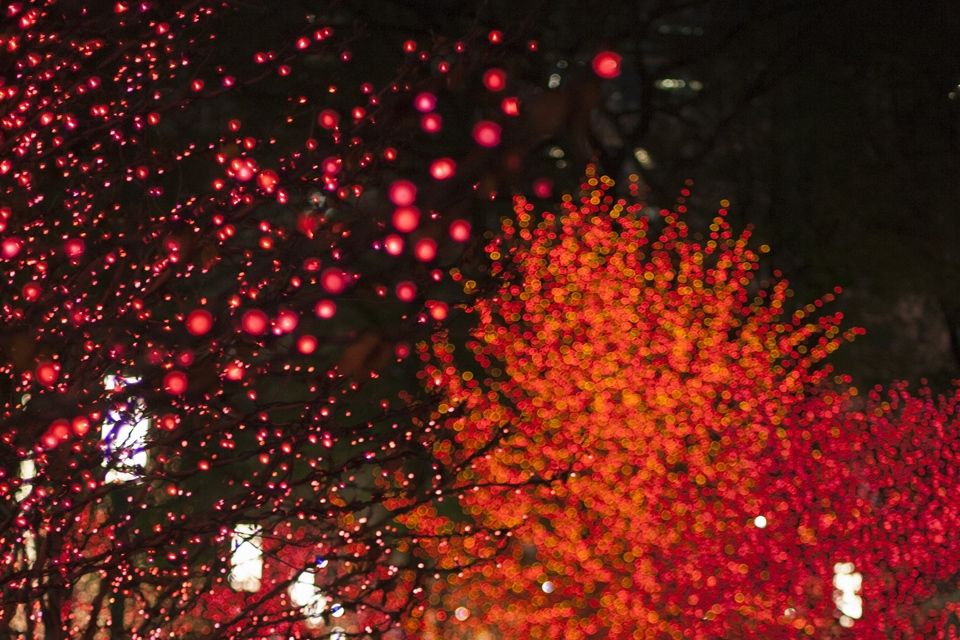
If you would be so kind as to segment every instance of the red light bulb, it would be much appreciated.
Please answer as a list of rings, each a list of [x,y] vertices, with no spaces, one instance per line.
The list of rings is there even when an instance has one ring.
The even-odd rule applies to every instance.
[[[462,219],[458,219],[451,222],[449,229],[450,237],[457,242],[465,242],[469,240],[471,231],[471,223]]]
[[[501,91],[505,88],[506,82],[506,74],[504,70],[497,68],[492,68],[483,73],[483,83],[487,90],[495,92]]]
[[[22,246],[20,240],[16,238],[5,238],[0,245],[0,255],[9,260],[19,254]]]
[[[163,388],[168,394],[175,395],[181,395],[186,392],[188,385],[188,381],[187,374],[177,369],[166,374],[163,379]]]
[[[186,321],[186,327],[188,332],[193,335],[198,336],[206,334],[212,329],[213,323],[213,317],[211,313],[204,309],[196,309],[188,314]]]
[[[622,56],[615,52],[611,51],[601,51],[593,58],[592,67],[595,74],[600,77],[606,79],[610,79],[618,77],[621,72],[621,66]]]
[[[37,381],[42,385],[48,387],[53,387],[55,384],[59,376],[60,367],[58,364],[50,362],[43,362],[38,365],[35,372]]]
[[[439,301],[427,301],[426,305],[430,316],[437,321],[441,321],[447,318],[448,314],[448,306],[446,303]]]
[[[272,194],[275,190],[276,186],[279,181],[279,177],[277,173],[271,170],[263,170],[257,177],[258,186],[267,194]]]
[[[251,309],[244,313],[242,317],[241,324],[242,330],[249,334],[258,336],[265,334],[268,328],[269,319],[266,313],[258,309]]]
[[[476,143],[481,146],[490,148],[499,145],[501,138],[501,127],[497,123],[490,121],[480,121],[473,127],[473,137]]]
[[[393,226],[399,231],[405,233],[411,232],[419,226],[420,212],[416,207],[408,206],[404,206],[396,208],[393,214],[392,219]]]
[[[442,129],[442,120],[441,116],[435,113],[430,113],[422,116],[421,121],[421,127],[424,132],[432,134],[437,133]]]
[[[66,241],[64,245],[64,249],[67,256],[72,259],[76,259],[83,255],[85,248],[85,243],[80,239],[74,238]]]
[[[417,193],[417,189],[415,184],[407,180],[397,180],[392,182],[388,190],[388,197],[393,204],[399,207],[412,205],[415,201]]]
[[[300,353],[306,355],[314,353],[318,345],[317,339],[311,335],[306,334],[299,337],[297,343],[297,348]]]
[[[414,250],[414,254],[417,259],[424,262],[428,262],[434,259],[437,253],[437,245],[436,241],[430,238],[421,238],[415,245]]]
[[[431,163],[429,170],[431,176],[437,180],[445,180],[451,178],[455,174],[456,164],[451,158],[439,158]]]
[[[299,317],[296,312],[288,309],[280,311],[277,315],[275,321],[275,326],[278,333],[289,333],[295,330],[299,321]]]
[[[331,300],[320,300],[315,307],[315,313],[319,318],[326,319],[330,319],[335,315],[337,307],[335,302]]]
[[[334,109],[324,109],[318,116],[318,124],[325,129],[335,129],[339,122],[339,115]]]
[[[436,108],[437,100],[434,94],[427,92],[418,93],[414,100],[414,106],[416,110],[425,113],[432,111]]]
[[[395,293],[398,299],[404,302],[411,302],[415,298],[417,290],[416,284],[411,281],[402,281],[395,286]]]
[[[50,425],[49,432],[56,440],[60,442],[68,440],[71,434],[70,423],[65,419],[60,418],[53,421]]]
[[[390,234],[384,240],[384,248],[387,253],[394,256],[402,254],[404,243],[403,237],[397,234]]]
[[[332,267],[323,271],[320,276],[321,286],[329,293],[334,294],[342,292],[346,287],[348,283],[347,276],[343,271],[337,268]]]
[[[80,438],[89,432],[91,424],[89,419],[85,416],[76,416],[71,422],[71,426],[73,433]]]

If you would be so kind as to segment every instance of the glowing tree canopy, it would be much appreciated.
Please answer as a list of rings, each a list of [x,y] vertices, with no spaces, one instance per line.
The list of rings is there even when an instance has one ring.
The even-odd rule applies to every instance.
[[[426,383],[444,388],[449,398],[434,420],[453,425],[459,450],[478,454],[462,479],[481,488],[463,498],[462,507],[492,527],[512,528],[512,556],[436,584],[436,610],[424,616],[421,627],[449,637],[590,638],[694,638],[885,637],[885,629],[911,629],[918,638],[943,625],[945,599],[957,593],[957,546],[950,532],[957,524],[958,401],[909,396],[903,389],[862,404],[844,376],[835,376],[822,360],[857,331],[840,331],[841,314],[822,310],[832,295],[793,310],[786,281],[760,277],[758,252],[749,246],[749,233],[734,234],[721,211],[701,237],[683,222],[684,204],[648,218],[648,208],[614,197],[611,179],[590,175],[579,197],[566,196],[560,212],[536,216],[532,205],[520,198],[499,239],[487,247],[503,285],[474,305],[478,323],[469,353],[461,357],[441,335],[426,352]],[[497,431],[508,434],[493,449],[482,446]],[[563,480],[526,488],[526,480],[548,477]]]

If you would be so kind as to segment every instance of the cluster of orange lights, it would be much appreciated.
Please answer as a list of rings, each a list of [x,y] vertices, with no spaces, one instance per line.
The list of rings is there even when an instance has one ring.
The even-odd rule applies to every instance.
[[[960,397],[940,401],[893,392],[910,418],[876,396],[863,412],[848,377],[834,374],[823,359],[859,331],[840,329],[842,314],[823,311],[833,294],[792,311],[786,281],[762,279],[748,232],[736,236],[721,211],[701,236],[684,223],[686,189],[675,207],[651,220],[635,198],[616,198],[610,178],[590,174],[579,197],[564,196],[560,212],[537,215],[523,198],[488,251],[503,279],[498,292],[473,306],[477,324],[470,353],[480,374],[461,368],[464,361],[442,334],[423,350],[425,381],[447,392],[435,419],[457,435],[437,455],[464,467],[462,482],[483,488],[466,492],[460,506],[486,525],[513,532],[507,557],[436,582],[432,603],[411,626],[448,638],[494,630],[519,638],[615,638],[824,637],[852,625],[859,638],[880,638],[885,629],[932,631],[945,615],[940,608],[919,622],[905,612],[915,600],[934,597],[936,583],[956,570],[937,566],[933,556],[958,558],[958,547],[944,532],[960,523],[960,509],[948,497],[960,481],[948,469],[957,459]],[[870,616],[856,621],[839,615],[831,582],[834,563],[850,561],[863,573]],[[889,532],[890,521],[923,542],[922,563],[904,561],[901,534]],[[888,506],[868,498],[886,484],[930,502],[896,501]],[[891,472],[905,451],[913,466],[903,474]],[[932,424],[950,432],[947,442],[933,444]],[[449,615],[463,606],[470,615]],[[454,560],[465,551],[449,548]]]

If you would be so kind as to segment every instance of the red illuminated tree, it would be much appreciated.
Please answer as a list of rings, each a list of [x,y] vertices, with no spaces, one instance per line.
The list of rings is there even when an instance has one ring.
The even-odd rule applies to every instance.
[[[425,513],[457,475],[443,474],[430,446],[442,433],[413,431],[409,420],[436,403],[417,383],[407,346],[447,317],[452,267],[466,262],[482,202],[497,186],[476,187],[519,105],[499,61],[507,52],[501,34],[467,28],[461,40],[374,30],[338,3],[156,2],[54,2],[38,0],[5,4],[0,40],[0,531],[0,636],[30,638],[193,638],[327,636],[339,627],[349,634],[380,634],[414,604],[425,578],[440,573],[417,536],[439,540],[460,533],[465,519]],[[462,101],[470,104],[457,126],[443,127],[443,115]],[[483,84],[483,71],[500,81],[492,90]]]
[[[507,559],[437,582],[433,610],[421,620],[422,629],[448,637],[468,637],[482,629],[492,637],[551,638],[643,638],[933,637],[944,628],[947,601],[956,599],[958,547],[952,532],[960,523],[956,466],[960,445],[958,397],[911,396],[902,388],[876,393],[863,405],[846,377],[834,375],[823,359],[857,331],[840,329],[841,315],[823,310],[831,295],[793,310],[786,281],[759,276],[760,252],[750,247],[748,231],[736,236],[721,211],[701,237],[683,222],[684,203],[651,219],[636,201],[615,198],[610,179],[591,174],[579,197],[566,196],[560,212],[535,217],[533,206],[522,198],[489,252],[503,285],[473,306],[479,322],[469,352],[462,356],[440,335],[425,353],[427,384],[445,388],[448,398],[433,419],[453,426],[457,445],[445,448],[452,460],[472,459],[461,480],[478,488],[461,499],[462,508],[488,526],[510,529],[514,542]],[[506,434],[493,448],[485,445],[495,432]],[[552,478],[558,480],[530,487],[531,480]]]

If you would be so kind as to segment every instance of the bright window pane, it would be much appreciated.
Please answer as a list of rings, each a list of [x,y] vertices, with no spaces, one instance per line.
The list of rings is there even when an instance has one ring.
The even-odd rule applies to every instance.
[[[263,565],[261,542],[260,527],[254,524],[236,524],[231,540],[230,573],[228,577],[231,587],[236,590],[255,592],[260,589]]]

